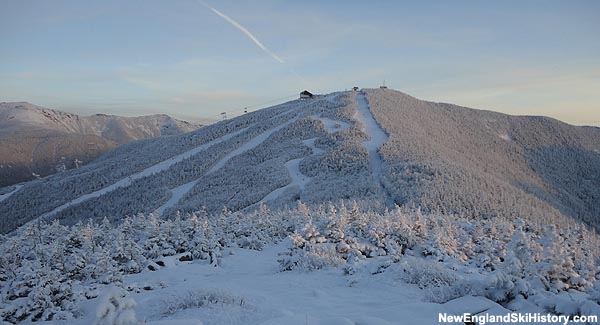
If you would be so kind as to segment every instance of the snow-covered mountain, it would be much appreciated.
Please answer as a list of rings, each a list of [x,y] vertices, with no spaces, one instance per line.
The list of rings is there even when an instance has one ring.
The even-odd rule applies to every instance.
[[[28,183],[2,202],[0,213],[3,233],[34,219],[60,219],[69,225],[89,218],[100,220],[106,216],[116,221],[126,215],[154,212],[169,216],[177,211],[190,212],[204,208],[209,212],[217,212],[225,207],[233,211],[254,209],[262,202],[271,208],[294,205],[298,199],[309,204],[356,200],[375,208],[392,208],[396,205],[421,208],[425,212],[440,212],[488,218],[498,216],[510,217],[527,216],[540,220],[574,218],[597,227],[600,213],[600,128],[572,126],[546,117],[515,116],[419,100],[398,91],[374,89],[361,92],[340,92],[305,100],[297,100],[217,123],[186,134],[129,143],[84,167]]]
[[[37,175],[44,176],[87,163],[100,155],[117,146],[134,140],[179,134],[197,129],[199,126],[187,122],[174,119],[166,115],[156,115],[136,117],[125,117],[100,114],[89,116],[81,116],[56,110],[41,107],[24,102],[2,103],[0,105],[0,158],[0,187],[32,179]]]
[[[0,315],[8,322],[50,321],[69,324],[256,324],[439,324],[443,318],[473,315],[478,319],[453,318],[454,323],[495,323],[494,318],[519,313],[528,323],[565,322],[567,317],[596,316],[600,313],[600,238],[593,227],[598,227],[600,176],[600,129],[591,127],[577,127],[544,117],[514,116],[425,101],[388,89],[368,89],[357,92],[339,92],[281,104],[179,135],[131,142],[80,168],[43,178],[0,192],[1,231],[10,235],[0,237]]]

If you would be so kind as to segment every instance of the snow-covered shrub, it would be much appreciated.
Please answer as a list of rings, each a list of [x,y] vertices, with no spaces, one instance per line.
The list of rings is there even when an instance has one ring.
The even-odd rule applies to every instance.
[[[297,233],[293,233],[289,238],[291,245],[289,251],[283,254],[279,260],[281,271],[289,271],[295,269],[311,270],[320,269],[342,265],[345,261],[338,252],[336,244],[330,243],[324,243],[325,238],[321,236],[312,222],[303,227],[303,231],[308,239]]]
[[[502,270],[497,270],[489,275],[485,282],[484,295],[488,298],[499,303],[506,303],[515,298],[518,294],[527,295],[528,293],[528,286],[526,281],[512,274]]]
[[[194,290],[190,290],[180,294],[163,299],[161,304],[162,308],[161,313],[164,315],[168,315],[173,314],[179,311],[194,308],[207,308],[228,305],[247,307],[245,298],[235,296],[225,290],[217,289],[196,289]]]
[[[473,293],[473,284],[461,278],[453,271],[444,266],[442,263],[420,258],[409,256],[405,256],[400,262],[400,273],[398,277],[408,283],[414,284],[425,291],[425,296],[428,301],[439,303],[444,303],[450,300],[469,294]]]
[[[411,256],[406,256],[400,263],[401,267],[400,278],[404,280],[408,283],[415,284],[422,289],[436,287],[447,287],[455,283],[459,278],[451,271],[441,265],[441,263],[420,258],[416,258]]]
[[[305,270],[309,270],[322,269],[330,267],[336,267],[345,263],[345,261],[338,253],[335,245],[331,244],[324,244],[318,245],[310,244],[303,250],[298,252],[298,267]]]
[[[136,305],[135,300],[127,295],[126,291],[120,288],[114,287],[109,289],[101,299],[101,301],[96,310],[96,325],[119,325],[136,324],[137,321],[134,309]]]
[[[72,289],[72,282],[66,274],[49,266],[45,259],[53,256],[50,251],[45,253],[49,255],[42,255],[43,247],[39,246],[33,251],[17,251],[3,253],[0,263],[4,277],[1,287],[0,314],[4,320],[13,322],[51,320],[58,316],[62,319],[73,317],[71,312],[63,313],[64,310],[72,309],[74,296]],[[23,253],[28,259],[20,259],[19,255]],[[18,240],[12,239],[8,243],[10,248],[12,242]],[[5,268],[11,264],[11,268]],[[26,247],[24,244],[21,248]]]
[[[561,236],[558,232],[555,225],[548,225],[543,229],[543,234],[539,240],[539,245],[543,248],[542,259],[536,263],[536,270],[544,284],[547,290],[557,293],[560,291],[565,291],[574,287],[578,287],[580,283],[578,274],[575,270],[575,265],[572,254],[567,251],[569,248],[565,236]]]
[[[451,300],[468,295],[477,294],[476,288],[474,290],[473,284],[468,281],[464,280],[460,280],[448,286],[433,287],[429,287],[425,289],[425,300],[436,303],[445,303]]]
[[[347,259],[346,264],[344,267],[344,273],[348,275],[352,275],[356,273],[358,268],[361,261],[365,259],[365,256],[359,250],[355,249],[350,249],[347,253]]]

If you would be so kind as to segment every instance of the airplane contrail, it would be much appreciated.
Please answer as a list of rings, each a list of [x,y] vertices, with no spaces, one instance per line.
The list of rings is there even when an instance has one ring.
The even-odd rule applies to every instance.
[[[285,63],[285,61],[274,53],[258,40],[256,36],[253,35],[250,31],[240,24],[231,18],[204,2],[200,0],[197,1],[227,21],[243,33],[249,38],[260,48],[266,53],[274,59],[280,63]]]

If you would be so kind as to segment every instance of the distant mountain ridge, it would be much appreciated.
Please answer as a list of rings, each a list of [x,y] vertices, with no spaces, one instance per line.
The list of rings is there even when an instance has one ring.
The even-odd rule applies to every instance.
[[[61,170],[68,169],[87,163],[104,153],[118,146],[131,141],[168,135],[173,135],[191,131],[200,126],[177,120],[167,115],[155,115],[135,117],[125,117],[101,114],[83,116],[38,106],[25,102],[2,103],[0,105],[0,158],[0,187],[32,179],[37,175],[45,176]]]
[[[600,209],[600,128],[573,126],[547,117],[515,116],[420,100],[392,89],[366,89],[359,92],[339,92],[303,100],[296,100],[216,123],[186,134],[133,142],[122,146],[84,167],[28,183],[0,203],[0,230],[5,233],[35,218],[58,219],[69,225],[89,218],[100,220],[105,217],[117,222],[127,215],[153,212],[166,216],[205,209],[210,213],[222,211],[224,207],[232,211],[257,209],[263,204],[272,209],[296,205],[298,200],[317,206],[326,202],[357,201],[363,207],[383,210],[397,205],[426,211],[480,218],[526,218],[542,223],[575,219],[599,228]]]

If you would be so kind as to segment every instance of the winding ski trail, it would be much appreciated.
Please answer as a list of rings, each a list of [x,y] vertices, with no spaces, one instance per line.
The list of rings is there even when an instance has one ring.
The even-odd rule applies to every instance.
[[[311,181],[312,177],[307,176],[300,172],[299,167],[300,164],[306,157],[294,159],[288,161],[284,164],[292,181],[290,183],[271,192],[258,202],[247,207],[246,209],[250,209],[264,203],[275,200],[285,193],[288,189],[297,187],[301,196],[306,185]],[[351,125],[345,122],[324,117],[318,115],[314,115],[310,118],[321,121],[324,125],[326,131],[331,134],[348,129]],[[312,152],[310,156],[321,154],[325,151],[316,147],[314,143],[317,139],[317,137],[301,141],[309,148],[311,148]]]
[[[355,100],[357,104],[357,111],[355,118],[360,122],[361,122],[364,128],[362,131],[369,135],[370,139],[361,143],[368,150],[372,171],[372,175],[374,180],[386,195],[386,206],[389,208],[394,208],[394,202],[393,200],[381,182],[381,173],[382,159],[379,150],[389,137],[386,132],[382,129],[374,118],[371,112],[366,98],[364,92],[358,92],[355,97]]]
[[[298,120],[301,116],[297,116],[278,126],[265,131],[242,145],[225,156],[211,167],[204,175],[192,181],[177,187],[171,190],[172,196],[167,202],[153,212],[162,215],[168,209],[177,205],[182,198],[190,192],[195,185],[199,183],[202,178],[215,172],[222,168],[229,160],[250,150],[260,145],[274,133],[290,125]]]

